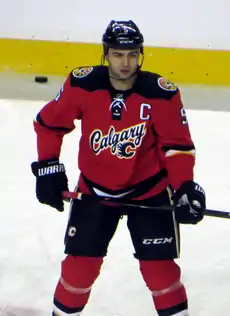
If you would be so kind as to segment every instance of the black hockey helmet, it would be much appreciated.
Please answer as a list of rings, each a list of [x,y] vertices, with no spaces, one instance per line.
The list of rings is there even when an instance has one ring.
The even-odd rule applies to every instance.
[[[107,27],[105,32],[102,37],[102,41],[104,49],[104,55],[107,55],[109,48],[126,49],[131,49],[140,48],[140,51],[142,55],[143,53],[143,46],[144,38],[136,24],[131,20],[127,21],[118,21],[112,20]]]

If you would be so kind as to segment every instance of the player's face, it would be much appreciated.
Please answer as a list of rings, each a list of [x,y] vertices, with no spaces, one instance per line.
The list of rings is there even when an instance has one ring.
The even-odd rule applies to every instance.
[[[137,69],[140,53],[140,49],[126,50],[121,50],[110,48],[107,57],[106,55],[106,59],[109,65],[109,69],[113,77],[118,80],[127,80],[133,76]]]

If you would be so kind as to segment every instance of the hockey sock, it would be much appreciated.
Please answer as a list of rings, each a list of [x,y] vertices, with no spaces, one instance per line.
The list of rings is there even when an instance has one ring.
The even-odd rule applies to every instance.
[[[83,309],[87,302],[89,298],[92,286],[94,282],[100,273],[100,269],[103,259],[101,258],[73,256],[68,255],[62,263],[62,267],[61,276],[57,285],[54,296],[54,315],[63,316],[71,314],[71,316],[78,316]]]
[[[154,304],[159,316],[187,316],[188,314],[187,297],[185,289],[183,285],[180,280],[181,273],[180,268],[173,260],[161,260],[157,261],[140,261],[140,270],[142,274],[146,284],[150,290],[153,298]]]

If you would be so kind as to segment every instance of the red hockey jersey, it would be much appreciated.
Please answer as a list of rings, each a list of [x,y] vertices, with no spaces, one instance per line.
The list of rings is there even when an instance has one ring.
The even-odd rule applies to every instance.
[[[139,71],[136,81],[131,90],[123,91],[117,91],[111,86],[107,66],[101,66],[77,68],[71,72],[57,97],[42,108],[34,123],[35,130],[37,134],[38,160],[59,158],[63,136],[75,129],[74,120],[82,120],[82,133],[79,146],[78,165],[82,175],[96,186],[112,193],[119,193],[139,185],[140,188],[144,186],[148,180],[152,181],[153,194],[159,193],[170,183],[176,190],[184,181],[193,179],[193,170],[195,158],[195,149],[190,134],[187,120],[178,88],[172,83],[159,75],[154,73]]]

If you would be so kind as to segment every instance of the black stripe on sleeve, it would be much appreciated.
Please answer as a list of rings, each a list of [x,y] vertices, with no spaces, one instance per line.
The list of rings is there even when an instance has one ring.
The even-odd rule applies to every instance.
[[[40,115],[40,113],[38,113],[36,117],[36,120],[39,124],[48,129],[58,131],[62,131],[67,133],[72,131],[73,129],[68,128],[64,127],[54,126],[50,126],[46,124],[45,124]]]
[[[195,149],[194,145],[170,145],[168,146],[163,146],[162,149],[164,152],[170,151],[168,150],[184,151],[190,151],[195,150]]]

